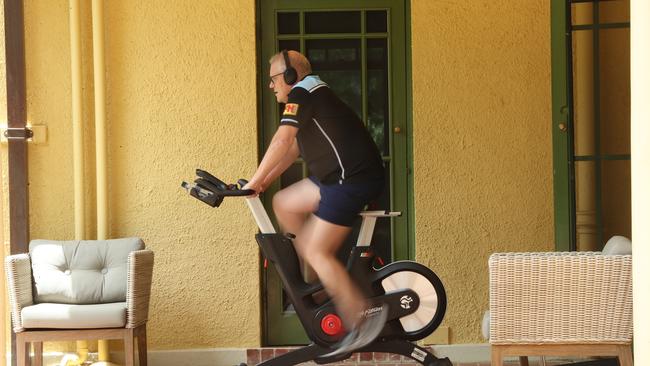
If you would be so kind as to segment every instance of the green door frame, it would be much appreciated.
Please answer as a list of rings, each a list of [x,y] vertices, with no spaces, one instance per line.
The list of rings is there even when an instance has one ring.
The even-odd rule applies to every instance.
[[[277,104],[270,93],[265,93],[268,81],[266,75],[268,66],[267,59],[276,51],[275,20],[272,33],[265,30],[264,19],[275,19],[275,9],[289,10],[318,9],[337,10],[358,9],[388,9],[391,14],[389,22],[389,46],[390,52],[389,67],[391,71],[390,92],[389,98],[392,102],[390,131],[389,132],[390,146],[403,151],[405,156],[391,161],[394,166],[393,171],[401,174],[392,174],[391,190],[402,186],[402,192],[392,192],[392,209],[404,212],[402,222],[392,224],[393,238],[404,238],[400,240],[393,240],[393,254],[395,260],[415,258],[413,203],[412,147],[411,124],[412,115],[411,111],[410,48],[405,46],[410,44],[410,5],[408,0],[374,0],[366,2],[371,6],[359,6],[358,2],[343,0],[310,1],[306,0],[258,0],[257,7],[259,90],[259,149],[260,159],[276,128],[275,120],[267,117],[272,114],[277,115]],[[271,299],[276,295],[272,289],[281,287],[277,275],[273,276],[274,269],[270,268],[262,271],[263,291],[269,303],[263,303],[263,344],[302,344],[308,342],[296,316],[283,317],[282,326],[272,325],[267,314],[280,313],[279,308],[270,308],[272,302],[280,303],[278,298]],[[396,136],[391,130],[398,126],[402,132]],[[266,195],[265,204],[270,205],[270,195]],[[405,101],[396,103],[401,98]],[[393,116],[403,116],[398,119]],[[278,188],[277,184],[271,190]],[[395,93],[404,93],[399,96]]]
[[[570,53],[567,47],[571,47],[571,34],[568,30],[570,19],[570,5],[568,0],[551,0],[551,59],[552,69],[552,119],[551,123],[553,147],[554,214],[555,234],[555,247],[557,251],[564,251],[575,250],[575,240],[573,236],[575,225],[575,208],[571,198],[573,194],[573,161],[571,161],[573,123],[572,118],[572,105],[568,91],[571,78],[571,63],[568,58]]]

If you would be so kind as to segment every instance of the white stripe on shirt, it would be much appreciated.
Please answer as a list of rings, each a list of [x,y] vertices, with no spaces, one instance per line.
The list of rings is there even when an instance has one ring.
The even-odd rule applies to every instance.
[[[333,149],[336,156],[341,169],[341,180],[342,182],[345,178],[345,170],[338,152],[335,146],[330,138],[315,118],[312,118],[314,122],[315,122],[317,126],[324,135],[329,142]]]
[[[284,118],[279,121],[281,122],[289,122],[297,124],[298,124],[300,123],[296,120],[287,118]]]

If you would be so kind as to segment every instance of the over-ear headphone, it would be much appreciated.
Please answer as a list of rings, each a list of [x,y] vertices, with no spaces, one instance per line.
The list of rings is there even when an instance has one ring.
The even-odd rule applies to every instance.
[[[295,68],[291,66],[290,59],[288,53],[288,52],[285,48],[282,52],[284,58],[286,70],[283,72],[283,76],[284,80],[287,85],[291,85],[295,84],[298,80],[298,76],[297,72]]]

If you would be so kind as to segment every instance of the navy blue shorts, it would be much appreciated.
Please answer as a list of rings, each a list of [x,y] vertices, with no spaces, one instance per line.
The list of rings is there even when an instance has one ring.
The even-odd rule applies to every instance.
[[[378,197],[383,192],[384,186],[384,179],[376,181],[360,183],[353,183],[335,184],[327,185],[320,182],[317,178],[310,176],[309,179],[319,187],[321,196],[318,208],[314,214],[318,217],[326,221],[338,225],[351,227],[359,214],[369,202]]]

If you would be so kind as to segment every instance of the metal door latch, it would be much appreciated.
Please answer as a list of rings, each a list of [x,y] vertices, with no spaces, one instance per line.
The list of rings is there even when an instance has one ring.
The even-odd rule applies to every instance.
[[[31,143],[37,144],[46,142],[47,138],[47,127],[44,125],[29,125],[23,128],[10,127],[4,126],[0,126],[0,139],[2,143],[6,143],[13,140],[24,140]]]
[[[33,132],[30,128],[26,127],[22,128],[6,128],[3,133],[3,136],[8,140],[28,139],[33,138]]]

